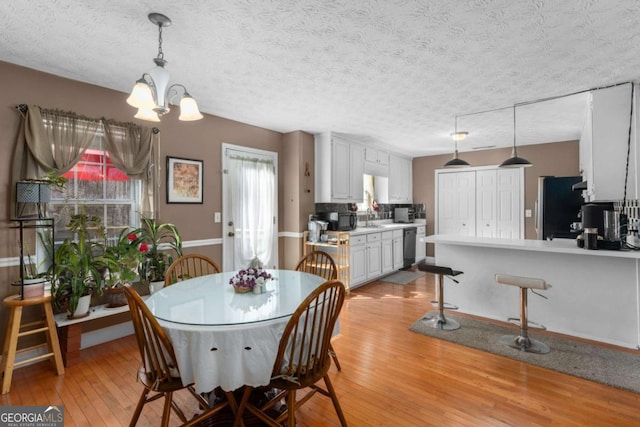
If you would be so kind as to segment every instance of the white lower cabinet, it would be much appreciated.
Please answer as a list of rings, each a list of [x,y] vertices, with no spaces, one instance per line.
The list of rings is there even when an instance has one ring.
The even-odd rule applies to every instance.
[[[404,264],[404,253],[403,230],[393,230],[392,244],[393,248],[393,270],[397,270],[402,268]]]
[[[393,231],[386,231],[381,233],[382,257],[382,274],[390,272],[394,270],[393,244]]]
[[[371,279],[381,275],[382,273],[382,256],[381,233],[372,233],[367,235],[367,242],[366,246],[367,250],[367,279]]]
[[[366,247],[366,235],[360,235],[351,237],[350,258],[350,270],[351,278],[350,276],[351,287],[365,281],[367,277],[366,256],[367,252]]]

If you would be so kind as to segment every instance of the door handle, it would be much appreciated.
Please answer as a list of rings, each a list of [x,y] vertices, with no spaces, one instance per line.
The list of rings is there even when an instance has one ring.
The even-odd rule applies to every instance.
[[[234,237],[235,235],[235,233],[231,231],[232,232],[228,232],[228,236],[230,237]]]

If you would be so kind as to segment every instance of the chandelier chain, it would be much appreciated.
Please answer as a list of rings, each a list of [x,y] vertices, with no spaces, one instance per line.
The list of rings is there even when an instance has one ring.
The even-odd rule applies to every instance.
[[[164,56],[162,48],[162,25],[160,22],[158,25],[159,29],[158,44],[159,44],[158,49],[158,56],[156,56],[160,59],[162,59],[165,57]]]

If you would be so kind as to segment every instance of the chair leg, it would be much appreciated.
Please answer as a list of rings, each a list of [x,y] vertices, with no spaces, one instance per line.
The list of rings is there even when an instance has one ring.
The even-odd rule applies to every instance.
[[[145,405],[147,398],[148,395],[150,391],[146,388],[144,388],[139,399],[133,415],[129,425],[130,427],[134,427],[136,425],[144,405]]]
[[[165,398],[163,410],[161,426],[164,427],[168,427],[172,404],[172,392],[166,392],[165,394]]]
[[[341,366],[338,360],[337,355],[331,343],[329,343],[329,352],[338,371],[341,371]]]
[[[446,319],[444,312],[444,299],[443,278],[441,274],[435,274],[435,287],[438,306],[437,311],[431,311],[422,319],[425,323],[428,326],[435,329],[446,330],[455,330],[460,328],[460,324],[454,320]]]
[[[347,426],[347,423],[341,408],[334,389],[328,375],[324,375],[324,380],[328,393],[332,401],[337,414],[342,426],[345,427]]]
[[[295,421],[296,401],[296,391],[292,389],[293,390],[289,390],[286,400],[287,402],[287,427],[295,427],[296,425]]]
[[[521,288],[520,307],[521,314],[520,321],[520,335],[505,335],[500,338],[500,341],[504,344],[512,348],[525,352],[540,354],[545,354],[551,352],[548,346],[540,341],[529,338],[528,333],[528,318],[527,314],[528,304],[528,288]]]

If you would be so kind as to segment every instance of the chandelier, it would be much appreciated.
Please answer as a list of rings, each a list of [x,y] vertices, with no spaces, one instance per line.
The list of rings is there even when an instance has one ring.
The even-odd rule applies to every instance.
[[[139,109],[134,118],[145,120],[159,122],[161,117],[170,111],[169,103],[179,99],[180,111],[179,121],[192,121],[204,118],[199,110],[195,99],[190,96],[183,84],[173,84],[169,86],[169,73],[165,68],[166,62],[162,49],[162,29],[171,25],[171,20],[165,15],[158,13],[149,13],[148,18],[153,24],[158,26],[159,33],[158,40],[158,55],[153,60],[156,66],[137,80],[127,100],[128,104]]]

